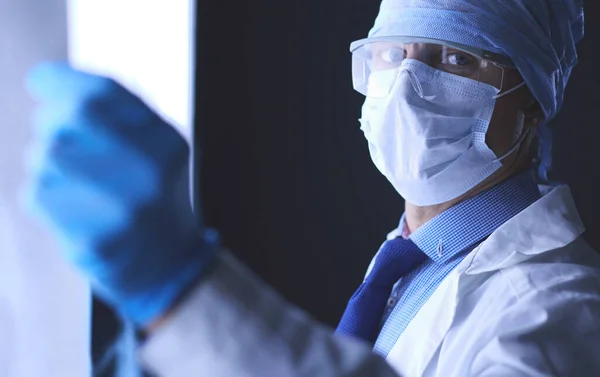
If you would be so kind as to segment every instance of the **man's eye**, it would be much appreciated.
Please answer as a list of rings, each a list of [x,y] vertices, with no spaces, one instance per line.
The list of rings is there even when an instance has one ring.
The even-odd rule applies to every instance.
[[[396,48],[391,48],[380,52],[380,59],[389,64],[398,64],[402,62],[405,58],[406,54],[404,49]]]
[[[448,64],[460,66],[464,66],[470,63],[472,59],[468,56],[463,54],[455,53],[451,53],[446,56],[446,64]]]

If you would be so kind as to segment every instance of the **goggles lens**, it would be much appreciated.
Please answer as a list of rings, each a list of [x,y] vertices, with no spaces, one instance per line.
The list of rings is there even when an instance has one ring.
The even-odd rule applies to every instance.
[[[366,96],[374,98],[385,98],[390,94],[397,80],[402,62],[408,58],[418,60],[436,69],[452,74],[464,77],[502,89],[503,73],[503,68],[488,60],[449,46],[429,43],[414,43],[406,44],[402,43],[377,41],[364,44],[353,51],[352,62],[353,83],[355,90]]]

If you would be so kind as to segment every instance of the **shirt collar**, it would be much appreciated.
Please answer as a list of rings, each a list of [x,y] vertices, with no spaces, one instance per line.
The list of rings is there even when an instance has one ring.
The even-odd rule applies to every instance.
[[[536,183],[533,170],[527,170],[512,177],[491,188],[448,209],[420,227],[408,237],[436,263],[444,263],[456,255],[481,242],[503,224],[541,198],[540,192]],[[388,239],[406,235],[405,228],[405,215],[403,215],[398,228],[388,235]]]

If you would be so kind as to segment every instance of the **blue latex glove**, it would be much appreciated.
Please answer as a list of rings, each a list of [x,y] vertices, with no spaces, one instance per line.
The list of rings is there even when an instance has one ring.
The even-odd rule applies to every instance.
[[[189,199],[188,171],[189,149],[184,139],[139,99],[113,80],[77,71],[65,64],[46,63],[33,70],[27,80],[28,89],[39,104],[34,120],[35,141],[30,160],[30,178],[24,195],[29,209],[48,223],[63,242],[66,257],[89,277],[97,293],[126,316],[141,325],[148,324],[170,310],[177,299],[203,275],[214,259],[218,248],[218,241],[214,231],[206,230],[193,214]]]

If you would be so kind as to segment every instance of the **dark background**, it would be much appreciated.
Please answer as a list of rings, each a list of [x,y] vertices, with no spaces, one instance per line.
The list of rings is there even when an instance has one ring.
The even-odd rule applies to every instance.
[[[202,160],[196,181],[206,222],[221,232],[225,245],[289,300],[330,325],[336,324],[351,294],[359,283],[371,258],[389,230],[395,228],[403,210],[403,201],[372,164],[358,121],[363,98],[351,88],[349,42],[366,36],[378,11],[379,1],[331,0],[289,0],[277,2],[270,0],[200,1],[198,8],[198,51],[196,125],[195,149],[201,150]],[[592,20],[600,14],[598,1],[588,1],[586,37],[580,46],[580,65],[574,72],[562,113],[553,123],[555,134],[555,168],[552,178],[570,184],[588,232],[587,237],[596,246],[600,245],[600,216],[596,215],[600,200],[597,194],[600,177],[597,117],[600,82],[596,47],[600,41],[600,26]]]

